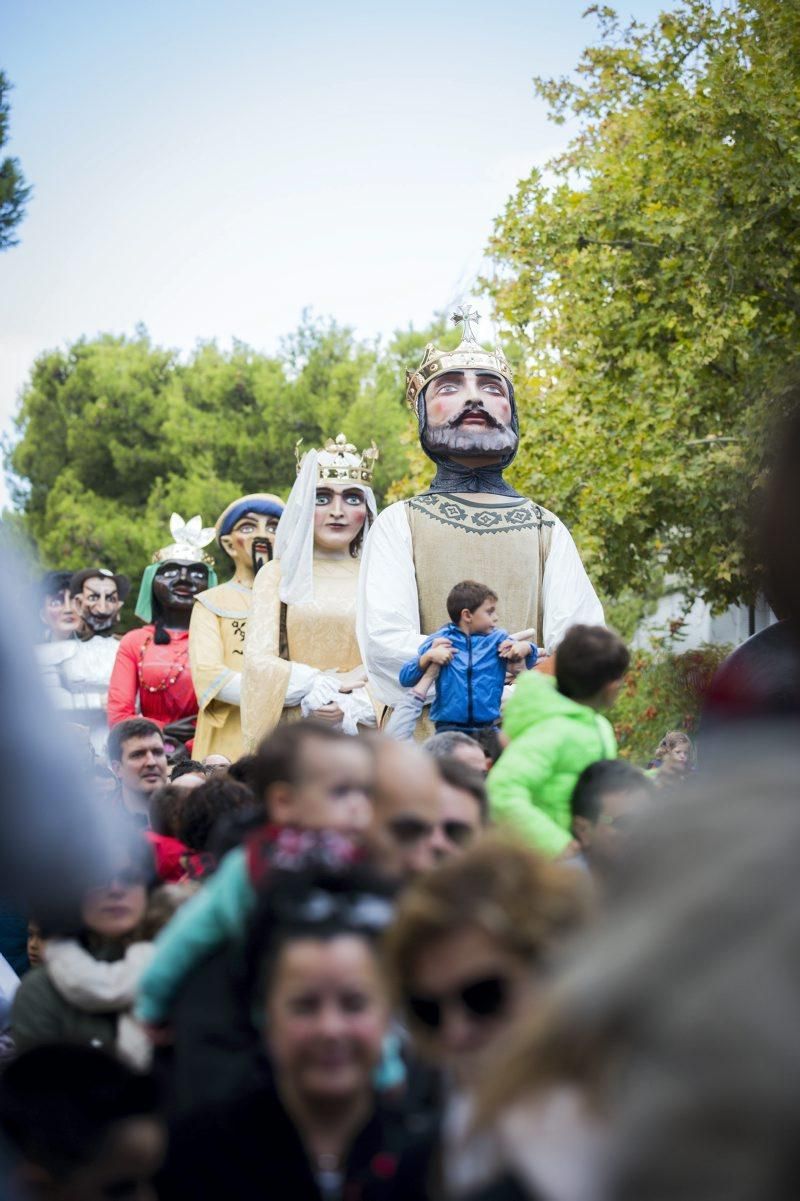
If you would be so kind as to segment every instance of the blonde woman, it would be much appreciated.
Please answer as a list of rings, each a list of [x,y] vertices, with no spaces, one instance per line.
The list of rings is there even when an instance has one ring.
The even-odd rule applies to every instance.
[[[547,860],[520,844],[492,836],[484,838],[460,856],[417,878],[404,893],[386,940],[387,963],[395,994],[419,1056],[443,1073],[446,1096],[440,1137],[432,1150],[428,1172],[431,1195],[454,1197],[469,1193],[484,1165],[487,1147],[470,1136],[475,1093],[510,1029],[522,1016],[533,1012],[561,942],[580,924],[584,912],[583,881],[580,873]]]
[[[681,730],[672,730],[667,732],[660,742],[653,758],[648,765],[648,773],[659,787],[669,784],[684,783],[693,769],[694,748],[690,736]]]

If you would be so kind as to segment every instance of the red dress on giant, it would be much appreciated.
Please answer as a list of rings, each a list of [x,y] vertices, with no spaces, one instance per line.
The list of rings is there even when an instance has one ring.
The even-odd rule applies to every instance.
[[[195,716],[198,708],[188,660],[188,631],[169,629],[170,643],[162,645],[154,643],[154,625],[148,624],[123,636],[120,642],[109,686],[108,701],[108,721],[109,727],[138,714],[155,722],[162,727],[186,717]]]

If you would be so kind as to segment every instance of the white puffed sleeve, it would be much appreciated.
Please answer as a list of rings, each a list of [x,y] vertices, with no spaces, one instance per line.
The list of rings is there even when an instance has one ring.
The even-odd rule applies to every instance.
[[[411,533],[404,504],[400,501],[390,506],[379,515],[367,535],[359,576],[359,591],[357,611],[357,636],[373,696],[384,705],[395,705],[405,694],[399,684],[399,673],[404,663],[415,655],[423,639],[420,632],[419,603],[412,549]]]
[[[572,537],[564,524],[557,518],[545,567],[543,585],[543,629],[545,648],[549,653],[556,647],[570,627],[575,624],[603,625],[604,621],[603,609],[585,570]]]

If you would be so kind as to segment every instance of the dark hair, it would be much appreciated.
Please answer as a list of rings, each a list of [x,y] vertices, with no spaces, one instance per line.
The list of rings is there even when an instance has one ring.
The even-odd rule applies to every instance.
[[[91,1162],[102,1152],[103,1141],[116,1123],[135,1116],[157,1116],[157,1094],[153,1079],[135,1072],[105,1051],[78,1045],[44,1044],[22,1053],[4,1071],[0,1080],[0,1128],[15,1151],[30,1163],[43,1167],[61,1180],[78,1167]]]
[[[104,568],[85,568],[72,574],[69,585],[70,595],[74,597],[82,592],[86,582],[90,579],[95,578],[114,581],[120,601],[124,603],[130,591],[130,580],[126,576],[118,574]]]
[[[368,532],[372,522],[371,514],[367,505],[365,521],[358,533],[353,539],[349,546],[349,553],[352,558],[358,558],[362,549],[365,536]]]
[[[188,758],[182,759],[173,766],[169,776],[172,782],[187,774],[199,774],[205,777],[208,775],[208,770],[204,764],[187,757]]]
[[[467,580],[459,583],[453,587],[448,595],[446,603],[447,611],[451,621],[456,625],[460,619],[462,611],[466,608],[471,614],[487,600],[497,600],[498,598],[495,592],[487,586],[471,580]]]
[[[126,823],[114,830],[114,841],[109,858],[95,865],[80,892],[61,905],[58,912],[42,916],[41,929],[43,938],[59,937],[81,939],[86,935],[86,929],[82,909],[87,894],[95,889],[107,887],[121,868],[131,868],[136,879],[149,891],[158,884],[153,851],[142,830]]]
[[[255,797],[255,772],[257,757],[253,754],[245,754],[232,763],[227,770],[228,778],[246,785]]]
[[[156,577],[163,564],[159,564],[153,578],[151,586],[151,618],[154,628],[153,640],[156,645],[165,645],[170,643],[171,639],[168,631],[166,627],[165,615],[160,602],[156,597],[154,586]]]
[[[184,799],[178,814],[178,838],[193,851],[200,852],[209,850],[212,832],[221,817],[243,809],[252,804],[252,794],[246,786],[230,778],[226,775],[207,778],[206,783],[188,792],[184,788]]]
[[[45,573],[40,582],[39,591],[42,604],[52,597],[58,596],[69,589],[70,582],[72,575],[71,571],[55,570]]]
[[[488,825],[489,815],[488,798],[484,779],[482,775],[457,758],[450,756],[437,757],[435,761],[441,778],[452,787],[470,794],[475,800],[479,810],[481,825]]]
[[[162,730],[156,723],[145,718],[135,717],[120,722],[111,728],[107,742],[107,755],[110,762],[121,762],[123,744],[134,738],[144,737],[157,733],[163,744],[164,740]]]
[[[251,996],[256,987],[262,996],[268,991],[275,965],[282,950],[289,942],[305,939],[325,941],[344,935],[362,936],[372,945],[377,945],[393,916],[393,901],[396,889],[393,884],[366,867],[347,868],[340,871],[318,866],[305,870],[286,870],[273,872],[271,886],[262,896],[249,927],[247,942],[247,958]]]
[[[571,818],[584,818],[595,825],[601,813],[603,797],[611,792],[622,792],[627,793],[637,791],[652,792],[653,786],[642,770],[626,761],[619,759],[596,761],[583,770],[577,781],[571,797]]]
[[[593,697],[606,685],[621,678],[627,670],[630,660],[629,652],[622,639],[615,633],[603,626],[591,626],[578,624],[570,627],[556,650],[556,678],[558,689],[562,694],[576,701],[584,701]]]
[[[491,760],[492,765],[497,762],[503,751],[497,728],[493,726],[487,726],[475,730],[471,738],[480,745],[484,752],[485,756]]]
[[[180,839],[180,815],[184,804],[190,793],[189,789],[176,787],[170,783],[158,789],[152,796],[149,802],[149,808],[150,826],[154,833]]]
[[[437,760],[446,757],[451,757],[457,746],[480,746],[476,739],[460,731],[450,730],[432,735],[421,744],[423,750]]]
[[[350,742],[350,737],[324,723],[308,720],[279,726],[258,747],[252,769],[252,785],[256,800],[263,802],[266,792],[271,785],[280,782],[296,785],[302,777],[302,763],[307,744],[312,740],[334,743]]]
[[[231,850],[243,844],[251,833],[262,828],[265,824],[266,818],[264,806],[253,801],[251,792],[249,803],[244,807],[222,816],[212,829],[207,848],[211,856],[218,862]]]

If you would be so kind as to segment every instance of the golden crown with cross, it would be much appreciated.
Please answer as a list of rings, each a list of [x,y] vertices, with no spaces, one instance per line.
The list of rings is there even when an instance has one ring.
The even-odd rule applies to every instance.
[[[447,372],[471,369],[490,371],[503,377],[512,385],[513,379],[505,355],[498,344],[493,350],[486,350],[476,339],[472,327],[480,318],[476,310],[468,306],[461,306],[450,316],[453,324],[463,324],[463,334],[461,343],[452,351],[445,351],[431,343],[427,344],[421,363],[415,370],[406,372],[407,391],[406,396],[409,404],[416,412],[419,396],[432,379]]]

